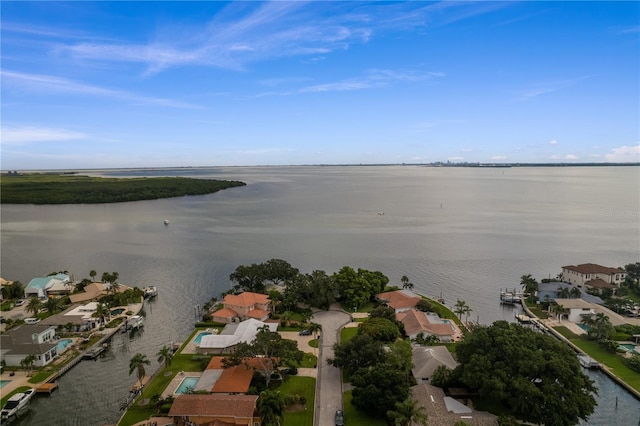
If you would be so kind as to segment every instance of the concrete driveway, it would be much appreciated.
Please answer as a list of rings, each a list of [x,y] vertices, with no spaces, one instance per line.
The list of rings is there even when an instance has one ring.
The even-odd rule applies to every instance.
[[[311,320],[323,326],[320,339],[316,388],[316,403],[314,424],[317,426],[330,426],[334,425],[335,415],[335,411],[339,409],[343,409],[342,392],[342,386],[340,370],[327,364],[327,359],[332,358],[334,354],[333,349],[333,345],[339,341],[339,333],[341,328],[351,320],[350,315],[343,311],[337,310],[315,312]]]

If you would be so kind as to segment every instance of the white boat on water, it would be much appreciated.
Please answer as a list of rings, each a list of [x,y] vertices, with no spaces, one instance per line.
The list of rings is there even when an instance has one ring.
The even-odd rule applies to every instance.
[[[142,326],[144,321],[144,317],[140,315],[133,315],[128,319],[127,324],[128,328],[132,329],[136,329]]]
[[[145,298],[152,298],[157,296],[157,288],[154,286],[149,286],[143,288]]]
[[[6,420],[14,416],[24,408],[26,407],[28,403],[31,398],[35,393],[35,389],[30,389],[21,393],[17,393],[10,397],[0,413],[1,420]]]
[[[167,224],[168,226],[170,222],[168,221],[170,220],[165,219],[163,222],[166,227]]]

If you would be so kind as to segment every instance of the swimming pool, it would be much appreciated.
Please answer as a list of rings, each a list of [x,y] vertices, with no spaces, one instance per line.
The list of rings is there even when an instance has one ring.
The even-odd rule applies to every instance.
[[[588,325],[581,323],[577,323],[575,324],[586,332],[588,332],[590,328]]]
[[[195,345],[196,344],[200,344],[201,342],[202,337],[206,335],[210,335],[214,333],[208,332],[200,332],[196,337],[194,340]]]
[[[60,353],[64,352],[69,345],[73,343],[73,340],[71,339],[64,339],[57,342],[57,352]]]
[[[189,391],[194,389],[199,380],[199,377],[185,377],[181,382],[179,386],[176,389],[174,393],[177,394],[183,394],[188,392]]]
[[[11,380],[0,380],[0,388],[4,387],[7,384],[11,382]]]
[[[125,309],[123,308],[119,308],[111,311],[111,315],[114,316],[119,315],[125,311]]]
[[[618,347],[626,352],[630,352],[634,354],[640,354],[636,349],[636,345],[632,344],[620,344]]]

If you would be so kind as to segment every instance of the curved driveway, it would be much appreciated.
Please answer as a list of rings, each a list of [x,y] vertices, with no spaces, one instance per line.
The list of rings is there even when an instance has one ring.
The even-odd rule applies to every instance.
[[[314,426],[330,426],[334,425],[335,410],[343,409],[342,392],[342,386],[340,370],[327,364],[327,359],[332,358],[334,354],[333,349],[333,345],[339,341],[339,333],[341,328],[351,320],[351,316],[343,311],[334,310],[330,311],[323,311],[314,313],[312,320],[322,326],[319,348],[317,380],[316,385],[316,401]]]

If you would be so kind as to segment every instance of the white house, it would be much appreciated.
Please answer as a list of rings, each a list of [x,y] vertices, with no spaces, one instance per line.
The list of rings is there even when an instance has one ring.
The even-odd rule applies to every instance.
[[[581,287],[593,280],[601,280],[607,283],[615,285],[617,287],[626,279],[626,273],[623,269],[608,267],[590,263],[585,264],[562,266],[562,276],[564,281],[576,285],[577,287]]]
[[[255,319],[251,318],[239,323],[235,323],[227,324],[219,334],[204,335],[201,339],[201,341],[197,348],[197,353],[215,354],[219,354],[232,351],[235,346],[242,342],[250,343],[254,340],[260,328],[267,325],[272,332],[277,331],[278,323],[265,323]]]
[[[97,309],[98,302],[91,302],[84,305],[77,306],[73,306],[61,313],[48,317],[41,322],[42,325],[54,326],[58,326],[62,327],[71,324],[74,331],[88,331],[100,326],[101,319],[94,316]]]
[[[67,291],[69,294],[72,288],[69,275],[60,273],[52,276],[33,278],[24,290],[26,298],[33,297],[43,298],[47,297],[50,291],[60,295],[66,287],[70,290]]]
[[[5,362],[7,366],[20,366],[21,361],[26,357],[30,355],[36,355],[35,366],[40,367],[50,364],[57,355],[56,345],[53,341],[55,334],[55,327],[39,325],[20,325],[7,331],[0,336],[0,358]]]
[[[594,305],[585,301],[581,299],[555,299],[556,303],[561,306],[568,311],[568,320],[572,322],[578,323],[582,322],[583,316],[590,316],[596,313]]]

